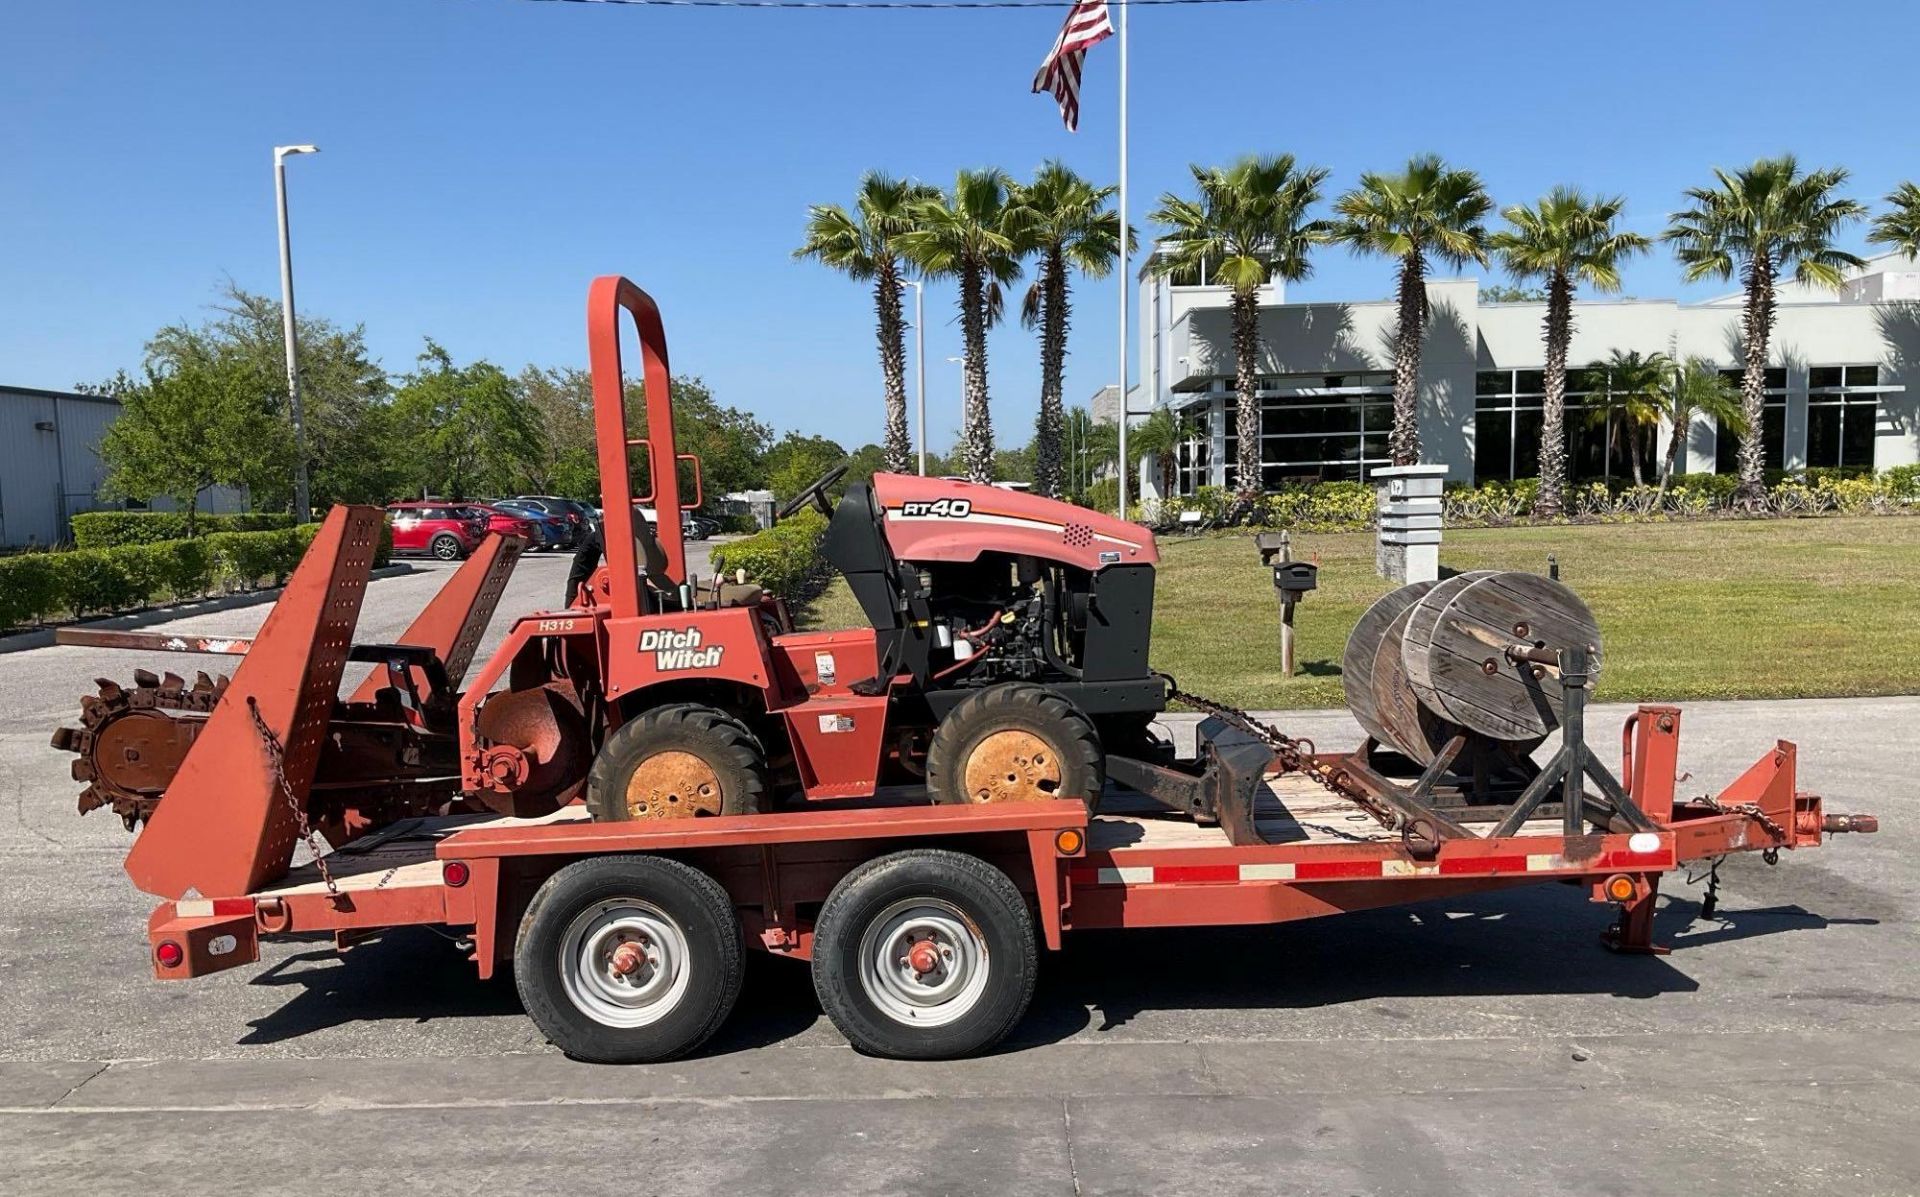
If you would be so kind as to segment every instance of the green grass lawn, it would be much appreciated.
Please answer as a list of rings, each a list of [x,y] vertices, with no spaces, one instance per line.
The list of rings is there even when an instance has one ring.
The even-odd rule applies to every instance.
[[[1607,659],[1598,698],[1611,701],[1874,695],[1920,692],[1920,518],[1863,517],[1468,530],[1448,530],[1442,546],[1442,570],[1511,569],[1545,572],[1549,552],[1558,556],[1563,577],[1593,609],[1602,629]],[[1297,536],[1296,556],[1320,561],[1320,587],[1297,608],[1299,676],[1280,678],[1276,597],[1249,535],[1161,539],[1152,662],[1194,692],[1253,708],[1344,706],[1339,665],[1347,634],[1365,607],[1391,587],[1374,574],[1372,533]],[[863,622],[844,585],[837,582],[809,612],[812,627],[848,627]]]

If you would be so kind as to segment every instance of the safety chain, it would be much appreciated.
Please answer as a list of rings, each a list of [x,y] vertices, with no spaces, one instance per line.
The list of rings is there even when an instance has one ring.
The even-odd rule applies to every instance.
[[[326,857],[310,824],[304,806],[298,800],[284,772],[284,749],[279,739],[263,718],[254,697],[248,695],[247,706],[255,727],[262,740],[276,787],[284,797],[295,821],[296,828],[311,854],[329,895],[336,900],[341,892],[326,862]]]
[[[1775,837],[1783,840],[1787,838],[1786,830],[1755,803],[1750,802],[1730,806],[1721,803],[1710,795],[1703,794],[1694,799],[1718,814],[1731,814],[1747,816],[1757,822],[1768,832]]]

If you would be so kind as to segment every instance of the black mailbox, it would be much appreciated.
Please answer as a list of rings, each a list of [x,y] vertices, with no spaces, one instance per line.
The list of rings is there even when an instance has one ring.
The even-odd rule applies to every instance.
[[[1275,563],[1273,567],[1274,586],[1282,592],[1303,593],[1317,588],[1317,565],[1310,562],[1292,561]]]

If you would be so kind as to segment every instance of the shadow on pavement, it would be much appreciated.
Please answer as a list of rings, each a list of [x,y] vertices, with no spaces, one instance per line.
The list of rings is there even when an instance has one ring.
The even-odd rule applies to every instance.
[[[1111,1031],[1149,1010],[1302,1010],[1393,998],[1494,998],[1547,995],[1596,995],[1641,999],[1696,990],[1699,985],[1676,965],[1692,950],[1760,936],[1877,919],[1826,919],[1795,904],[1746,909],[1730,898],[1712,921],[1699,919],[1700,904],[1688,896],[1663,899],[1655,938],[1673,948],[1672,957],[1623,956],[1607,952],[1597,942],[1612,910],[1589,902],[1585,890],[1568,886],[1544,886],[1270,926],[1079,932],[1068,936],[1064,952],[1044,959],[1032,1009],[1006,1045],[1007,1050],[1065,1039],[1084,1030]],[[253,1024],[244,1044],[280,1043],[351,1021],[417,1021],[520,1015],[521,1005],[509,974],[479,982],[464,952],[440,935],[409,929],[335,955],[325,941],[271,965],[251,983],[292,990],[284,1005]],[[737,1010],[701,1055],[724,1055],[770,1045],[802,1034],[822,1018],[805,963],[749,953],[746,983]],[[1409,1017],[1384,1007],[1382,1017]]]

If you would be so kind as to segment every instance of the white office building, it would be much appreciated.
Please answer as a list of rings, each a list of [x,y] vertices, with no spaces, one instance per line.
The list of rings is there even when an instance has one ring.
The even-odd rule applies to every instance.
[[[1920,263],[1901,255],[1884,255],[1854,270],[1839,291],[1781,285],[1762,436],[1767,467],[1791,469],[1826,466],[1884,469],[1920,461]],[[1260,292],[1262,486],[1331,479],[1358,479],[1387,462],[1396,303],[1390,298],[1358,302],[1287,303],[1282,284]],[[1431,314],[1422,360],[1419,401],[1423,461],[1446,464],[1452,481],[1524,478],[1537,474],[1542,388],[1544,302],[1484,303],[1478,279],[1432,279],[1427,288]],[[1237,448],[1229,289],[1212,286],[1180,286],[1144,273],[1140,284],[1141,384],[1134,403],[1171,404],[1193,431],[1180,453],[1179,490],[1233,485]],[[1738,380],[1742,363],[1742,296],[1736,293],[1700,303],[1584,296],[1576,299],[1570,366],[1583,367],[1618,350],[1707,359]],[[1576,479],[1628,473],[1627,460],[1603,421],[1588,421],[1589,393],[1575,390],[1568,398],[1569,459]],[[1735,440],[1698,415],[1687,433],[1686,472],[1733,471]]]

